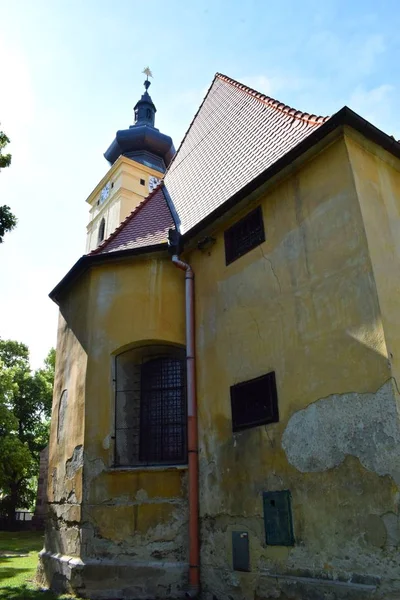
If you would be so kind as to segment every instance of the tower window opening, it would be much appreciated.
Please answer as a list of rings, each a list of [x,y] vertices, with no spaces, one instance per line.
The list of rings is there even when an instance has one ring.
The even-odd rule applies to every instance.
[[[103,217],[100,223],[98,234],[98,244],[99,244],[104,240],[105,232],[105,220]]]
[[[140,179],[140,184],[144,186],[145,184],[145,180],[144,179]]]
[[[151,111],[150,109],[146,109],[146,117],[147,119],[151,119]]]

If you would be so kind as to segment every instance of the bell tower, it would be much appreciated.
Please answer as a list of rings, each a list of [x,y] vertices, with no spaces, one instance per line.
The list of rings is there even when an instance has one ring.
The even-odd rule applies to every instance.
[[[125,129],[117,131],[114,139],[104,155],[110,165],[110,169],[88,197],[87,201],[90,205],[90,219],[87,229],[87,238],[86,251],[90,253],[94,249],[116,229],[119,225],[158,184],[175,153],[172,138],[160,132],[155,126],[155,118],[156,108],[148,92],[151,83],[149,79],[153,75],[148,67],[142,72],[147,76],[144,83],[145,91],[134,107],[134,124]]]

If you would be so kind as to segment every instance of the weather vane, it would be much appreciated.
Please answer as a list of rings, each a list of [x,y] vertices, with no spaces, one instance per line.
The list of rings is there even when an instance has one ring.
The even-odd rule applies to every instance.
[[[151,77],[153,78],[153,75],[149,67],[147,66],[143,71],[142,73],[146,75],[147,79],[148,82],[150,76]]]

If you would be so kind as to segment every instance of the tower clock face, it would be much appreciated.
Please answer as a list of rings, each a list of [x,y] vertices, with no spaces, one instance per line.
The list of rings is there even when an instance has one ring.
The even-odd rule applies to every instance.
[[[149,179],[149,190],[150,192],[154,190],[160,182],[162,180],[154,176],[150,176]]]
[[[111,187],[111,182],[108,182],[103,188],[100,193],[100,204],[102,204],[108,197],[110,193]]]

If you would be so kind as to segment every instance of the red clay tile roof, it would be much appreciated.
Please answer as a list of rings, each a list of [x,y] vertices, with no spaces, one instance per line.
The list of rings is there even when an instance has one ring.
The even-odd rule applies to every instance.
[[[151,246],[167,241],[168,228],[174,228],[174,223],[163,192],[163,185],[161,184],[145,199],[133,210],[119,226],[103,243],[90,253],[90,255],[111,253],[116,251]]]
[[[329,117],[319,117],[298,111],[221,74],[217,74],[204,100],[192,122],[165,176],[164,181],[173,203],[172,211],[178,215],[178,226],[182,234],[186,233],[262,172],[269,167],[324,123]]]
[[[102,246],[90,254],[82,256],[50,293],[50,297],[59,305],[63,295],[76,279],[90,267],[103,261],[113,260],[114,255],[120,256],[119,249],[123,255],[125,249],[131,249],[132,254],[138,254],[147,252],[147,244],[166,240],[168,224],[173,222],[171,216],[167,210],[165,199],[169,197],[166,189],[162,187],[162,197],[158,196],[161,188],[157,188],[151,196],[157,195],[158,200],[153,203],[150,196],[140,204],[111,237],[104,242]],[[345,106],[322,125],[320,130],[316,127],[316,135],[306,135],[302,143],[295,146],[286,156],[286,164],[290,164],[293,155],[298,155],[310,148],[318,139],[322,139],[331,133],[339,127],[346,126],[350,127],[387,151],[400,160],[400,143],[380,130]],[[245,197],[247,190],[252,184],[252,180],[243,186],[230,199]],[[271,176],[268,168],[259,176],[257,185],[262,181],[266,181]],[[138,216],[148,201],[150,205],[147,220],[145,212]],[[164,215],[164,224],[159,219],[160,214]],[[142,223],[133,223],[134,219],[140,219]],[[159,214],[157,210],[157,205],[162,207]],[[282,162],[280,161],[276,168],[281,168]],[[309,118],[302,112],[302,118]],[[223,212],[223,207],[221,203],[221,208],[219,212]],[[108,251],[108,243],[110,243],[110,251]],[[126,241],[119,239],[119,235]],[[283,106],[283,111],[287,107]],[[209,212],[210,217],[213,212]]]
[[[166,173],[164,180],[180,232],[184,234],[295,146],[328,119],[296,110],[221,74],[216,74],[212,84]],[[98,254],[153,245],[167,240],[168,229],[173,227],[173,221],[162,186],[148,196],[102,244],[90,254]]]

